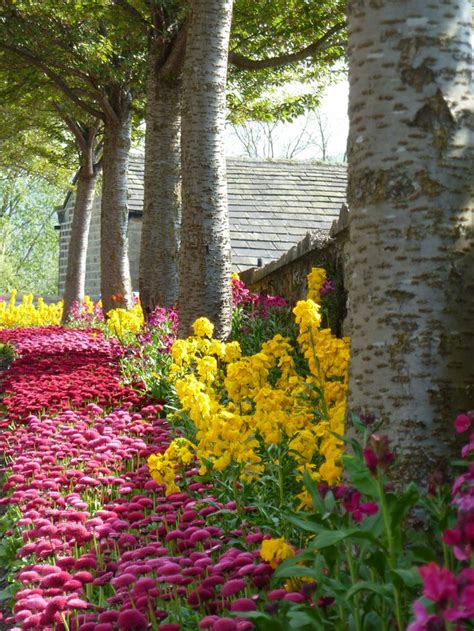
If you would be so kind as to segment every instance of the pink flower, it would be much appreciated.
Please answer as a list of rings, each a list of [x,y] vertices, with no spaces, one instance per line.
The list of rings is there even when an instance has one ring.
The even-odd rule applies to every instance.
[[[119,629],[126,631],[146,631],[148,628],[148,622],[146,617],[142,613],[135,609],[128,609],[120,613],[117,621],[117,625]]]
[[[237,623],[234,619],[226,617],[227,618],[220,618],[214,623],[212,627],[212,631],[238,631]]]
[[[457,433],[463,433],[469,429],[471,422],[471,420],[468,415],[464,414],[460,414],[456,417],[454,425]]]
[[[419,567],[418,570],[423,581],[423,595],[434,602],[443,605],[448,601],[457,602],[457,589],[455,576],[447,569],[440,567],[434,562],[430,562],[429,564]]]
[[[231,611],[236,612],[243,611],[241,612],[250,611],[256,611],[257,607],[254,601],[248,598],[239,598],[231,603]]]
[[[222,595],[226,597],[231,596],[245,589],[247,585],[246,581],[239,579],[231,579],[224,584],[221,591]]]

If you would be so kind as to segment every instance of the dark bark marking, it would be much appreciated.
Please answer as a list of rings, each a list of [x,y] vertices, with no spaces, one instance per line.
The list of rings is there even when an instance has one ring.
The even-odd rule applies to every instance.
[[[431,133],[433,138],[433,144],[440,154],[447,148],[451,134],[455,126],[455,121],[449,107],[444,98],[439,88],[434,96],[429,98],[424,105],[416,113],[411,125],[419,128],[427,133]]]

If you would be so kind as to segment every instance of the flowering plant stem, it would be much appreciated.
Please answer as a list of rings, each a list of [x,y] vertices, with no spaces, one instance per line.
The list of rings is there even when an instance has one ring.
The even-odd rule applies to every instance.
[[[348,566],[352,584],[354,586],[358,581],[356,574],[351,548],[349,543],[345,540],[344,545],[345,554]],[[360,613],[360,599],[358,594],[354,594],[353,599],[354,605],[352,609],[353,611],[354,620],[356,631],[363,631],[362,623]]]
[[[395,543],[392,530],[391,522],[383,480],[379,478],[377,479],[380,502],[380,506],[387,538],[389,554],[389,567],[392,571],[396,569],[396,558]],[[399,590],[397,584],[392,582],[395,604],[395,613],[398,631],[402,631],[403,627],[402,621],[401,602]]]

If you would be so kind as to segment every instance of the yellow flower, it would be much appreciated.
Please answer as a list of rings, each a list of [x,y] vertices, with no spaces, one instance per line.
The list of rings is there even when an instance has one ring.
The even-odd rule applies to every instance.
[[[262,541],[260,552],[262,559],[268,562],[272,568],[276,568],[280,562],[295,555],[295,549],[287,543],[284,538],[274,538],[272,539],[266,539]]]
[[[197,337],[206,337],[211,338],[213,334],[214,329],[214,325],[205,317],[201,317],[196,320],[192,325],[194,333]]]
[[[307,298],[310,299],[319,304],[320,300],[320,291],[323,284],[326,279],[326,271],[322,268],[313,268],[307,278],[308,286]]]

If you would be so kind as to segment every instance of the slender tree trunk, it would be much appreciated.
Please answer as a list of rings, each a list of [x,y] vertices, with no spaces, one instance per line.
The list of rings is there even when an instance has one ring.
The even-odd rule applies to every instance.
[[[128,251],[128,168],[131,139],[131,117],[129,100],[121,94],[121,105],[115,108],[116,118],[107,117],[104,132],[103,173],[101,215],[101,290],[104,315],[112,308],[120,307],[129,308],[133,305]]]
[[[350,88],[348,161],[349,165],[348,199],[350,208],[349,327],[352,338],[349,403],[350,412],[371,412],[386,420],[385,430],[401,459],[400,478],[422,481],[453,454],[453,419],[456,413],[474,406],[474,275],[472,219],[472,143],[473,121],[470,111],[471,9],[469,0],[377,0],[348,0]]]
[[[65,282],[63,314],[62,323],[66,323],[74,303],[82,304],[84,298],[85,288],[86,264],[88,240],[98,170],[86,164],[81,166],[78,176],[76,186],[75,200],[69,244],[66,278]]]
[[[182,143],[182,196],[183,200],[180,259],[180,290],[179,294],[180,334],[187,335],[190,331],[192,322],[199,316],[206,316],[215,324],[217,336],[226,337],[230,330],[231,300],[231,263],[224,146],[225,112],[225,99],[228,47],[232,8],[232,0],[191,0],[192,12],[190,19],[183,73]]]
[[[150,54],[150,64],[147,89],[147,102],[144,179],[144,207],[141,242],[139,282],[141,304],[145,312],[149,313],[155,306],[171,307],[176,303],[178,296],[178,265],[179,229],[181,214],[180,169],[180,82],[175,79],[166,80],[160,77],[159,70],[160,56],[155,47]]]

